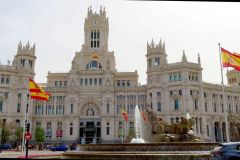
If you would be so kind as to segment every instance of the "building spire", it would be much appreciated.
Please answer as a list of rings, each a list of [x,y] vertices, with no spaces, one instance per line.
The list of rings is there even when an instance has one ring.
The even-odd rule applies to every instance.
[[[154,44],[155,46],[153,39],[152,39],[151,43],[151,47],[154,48]]]
[[[164,53],[166,52],[165,49],[165,40],[163,43],[163,47]]]
[[[185,54],[185,50],[183,50],[182,62],[187,62],[187,59]]]
[[[22,46],[21,39],[18,45],[18,50],[22,49]]]
[[[201,64],[200,54],[198,52],[198,64]]]
[[[162,48],[162,40],[160,39],[159,43],[159,47]]]

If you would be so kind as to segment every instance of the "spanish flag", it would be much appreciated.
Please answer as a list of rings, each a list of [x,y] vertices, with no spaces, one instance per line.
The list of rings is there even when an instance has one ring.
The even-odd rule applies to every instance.
[[[126,109],[122,109],[122,115],[124,118],[127,123],[128,121],[128,115],[126,111],[124,110]]]
[[[41,100],[48,101],[50,94],[47,92],[46,92],[39,86],[30,78],[29,81],[29,89],[30,95],[32,99]]]
[[[224,67],[231,67],[239,71],[240,71],[240,54],[234,53],[232,53],[225,49],[221,47],[222,60],[223,66]]]
[[[141,113],[144,123],[147,123],[148,119],[145,113],[143,112],[145,111],[141,111]]]

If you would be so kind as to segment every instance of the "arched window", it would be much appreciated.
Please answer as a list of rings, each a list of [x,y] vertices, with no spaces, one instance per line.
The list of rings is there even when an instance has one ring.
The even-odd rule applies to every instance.
[[[177,81],[177,75],[174,75],[174,81]]]
[[[4,111],[3,110],[3,102],[4,101],[0,100],[0,112]]]
[[[9,84],[9,78],[6,78],[6,84]]]
[[[18,118],[16,121],[16,126],[19,127],[20,125],[20,120]]]
[[[73,123],[71,121],[70,126],[69,135],[73,135]]]
[[[176,123],[179,123],[179,118],[177,116],[176,121]]]
[[[94,60],[92,61],[91,61],[86,65],[86,69],[97,69],[97,68],[101,69],[102,67],[102,66],[98,61]]]
[[[1,82],[3,85],[4,81],[4,77],[1,78]]]

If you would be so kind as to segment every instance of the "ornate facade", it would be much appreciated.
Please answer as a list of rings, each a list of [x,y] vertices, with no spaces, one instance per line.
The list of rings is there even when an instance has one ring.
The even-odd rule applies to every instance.
[[[165,43],[161,41],[156,45],[153,41],[147,44],[147,52],[146,56],[147,70],[147,84],[143,85],[139,85],[137,71],[129,72],[117,72],[114,51],[108,51],[109,21],[106,15],[105,9],[100,9],[99,13],[93,13],[91,7],[88,11],[84,26],[85,37],[84,42],[80,51],[75,53],[70,71],[66,73],[55,73],[49,72],[47,78],[47,83],[40,85],[51,94],[50,98],[48,102],[27,100],[28,90],[28,77],[34,77],[34,66],[36,58],[35,53],[35,44],[32,48],[28,42],[24,47],[20,42],[18,46],[18,50],[12,64],[4,65],[0,65],[0,119],[6,122],[10,121],[22,126],[23,125],[27,103],[29,104],[28,114],[33,134],[36,126],[40,126],[44,128],[47,142],[60,142],[64,141],[82,143],[112,143],[117,141],[121,141],[122,129],[127,128],[122,132],[126,135],[131,128],[134,128],[134,109],[137,104],[141,110],[152,109],[165,121],[169,123],[173,123],[180,122],[182,117],[185,117],[187,112],[194,118],[195,123],[194,130],[197,135],[208,141],[226,141],[226,136],[224,114],[226,105],[229,125],[229,132],[231,136],[231,140],[236,140],[240,138],[240,121],[239,117],[240,109],[240,90],[238,83],[234,83],[234,78],[240,75],[231,70],[228,74],[230,85],[224,86],[225,96],[222,93],[222,85],[207,83],[202,81],[202,70],[200,57],[197,58],[197,63],[189,62],[183,50],[182,60],[176,63],[168,63],[165,48]],[[121,106],[124,106],[129,115],[129,122],[126,127],[123,127],[121,113]],[[222,103],[225,97],[226,104]]]

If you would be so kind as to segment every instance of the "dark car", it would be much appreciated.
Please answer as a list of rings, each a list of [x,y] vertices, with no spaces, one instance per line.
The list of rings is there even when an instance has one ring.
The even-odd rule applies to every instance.
[[[77,144],[76,143],[72,143],[74,144],[70,145],[70,150],[76,150],[77,148]]]
[[[223,143],[216,147],[215,147],[213,151],[211,151],[211,156],[210,160],[240,160],[240,142],[232,142],[228,143]]]
[[[9,144],[2,144],[0,148],[0,149],[5,150],[10,150],[11,149],[11,145]]]
[[[66,145],[59,145],[61,146],[51,147],[51,151],[67,151],[68,150],[68,146]]]

